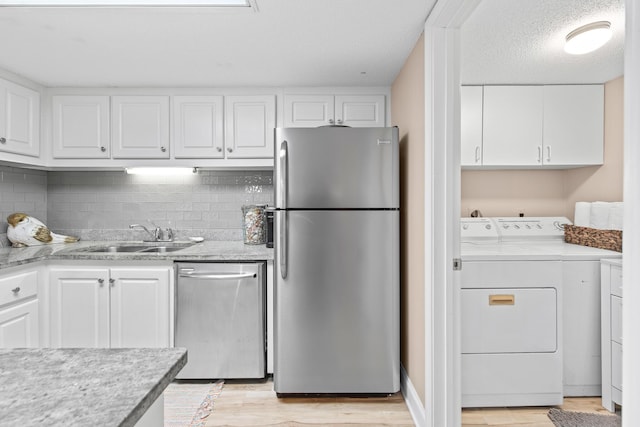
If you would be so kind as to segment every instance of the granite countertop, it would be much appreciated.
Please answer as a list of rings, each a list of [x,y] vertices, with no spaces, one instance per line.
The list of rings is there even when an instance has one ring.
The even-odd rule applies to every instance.
[[[261,260],[272,260],[274,250],[263,245],[247,245],[240,241],[209,241],[201,242],[175,252],[163,253],[104,253],[86,252],[86,248],[126,243],[126,244],[143,244],[142,242],[102,241],[82,241],[77,243],[65,244],[55,244],[35,246],[20,248],[0,248],[0,269],[45,260],[147,260],[190,261]]]
[[[11,426],[119,426],[123,427],[134,426],[187,362],[186,348],[132,349],[0,349],[0,424]]]

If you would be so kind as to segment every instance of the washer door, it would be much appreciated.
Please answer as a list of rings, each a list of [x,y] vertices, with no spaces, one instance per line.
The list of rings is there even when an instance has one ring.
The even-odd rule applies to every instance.
[[[517,289],[502,288],[498,289],[463,289],[461,293],[462,323],[462,353],[468,354],[507,353],[526,353],[555,352],[557,348],[557,297],[555,288],[531,288]]]

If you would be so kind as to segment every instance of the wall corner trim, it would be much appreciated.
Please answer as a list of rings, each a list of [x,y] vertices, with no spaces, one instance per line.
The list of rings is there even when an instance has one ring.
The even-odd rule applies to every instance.
[[[424,406],[406,371],[401,363],[401,391],[415,425],[419,427],[425,426],[426,415]]]

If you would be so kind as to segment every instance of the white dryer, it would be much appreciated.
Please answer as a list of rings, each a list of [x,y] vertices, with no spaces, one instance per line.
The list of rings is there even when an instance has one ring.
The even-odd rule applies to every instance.
[[[620,257],[620,253],[564,243],[563,225],[570,221],[562,217],[500,218],[462,218],[461,223],[462,282],[461,287],[462,356],[462,407],[558,405],[562,403],[563,396],[598,395],[600,390],[599,281],[599,259]]]

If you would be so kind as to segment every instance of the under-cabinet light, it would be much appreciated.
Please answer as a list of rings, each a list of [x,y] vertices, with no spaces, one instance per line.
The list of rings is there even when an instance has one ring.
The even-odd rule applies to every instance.
[[[251,7],[250,0],[186,0],[182,1],[176,0],[79,0],[0,0],[0,6],[23,7],[151,7],[155,6],[162,7]]]
[[[607,21],[600,21],[584,25],[570,32],[566,37],[566,43],[564,49],[566,53],[579,55],[591,52],[599,48],[612,38],[611,24]]]
[[[162,176],[188,175],[197,173],[197,168],[179,167],[133,167],[129,168],[125,168],[126,174],[149,175],[164,175]]]

